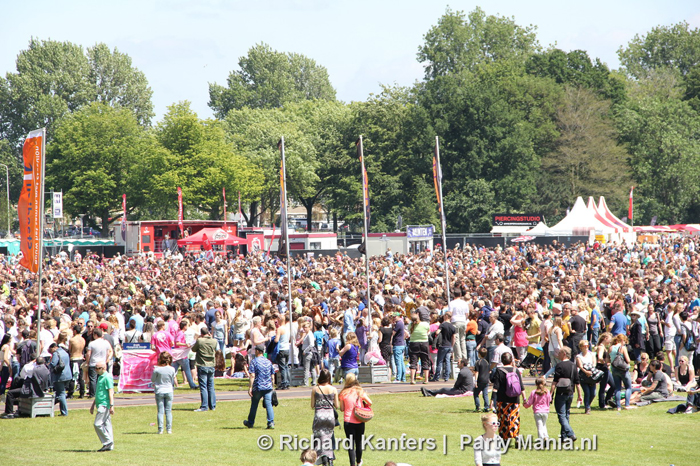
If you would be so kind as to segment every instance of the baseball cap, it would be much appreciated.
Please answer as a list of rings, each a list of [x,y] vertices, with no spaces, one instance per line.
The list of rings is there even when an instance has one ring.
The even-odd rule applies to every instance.
[[[266,349],[265,345],[261,344],[257,344],[255,348],[256,350],[262,352],[263,354],[266,350]]]

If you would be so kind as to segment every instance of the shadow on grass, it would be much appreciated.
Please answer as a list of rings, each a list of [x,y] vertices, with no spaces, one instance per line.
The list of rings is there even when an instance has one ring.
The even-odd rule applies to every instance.
[[[242,427],[221,427],[222,430],[248,430],[248,428],[244,426],[240,426]]]
[[[64,452],[83,453],[97,453],[98,451],[94,449],[90,450],[80,449],[69,449],[65,450],[60,450],[58,451]]]
[[[158,433],[154,431],[144,431],[140,432],[122,432],[123,435],[158,435]]]

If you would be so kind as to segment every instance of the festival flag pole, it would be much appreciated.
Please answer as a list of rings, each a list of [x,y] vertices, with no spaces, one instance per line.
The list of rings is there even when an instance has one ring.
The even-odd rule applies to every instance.
[[[30,271],[38,274],[38,302],[36,319],[37,325],[37,351],[39,355],[42,349],[40,337],[42,321],[41,310],[43,259],[42,261],[43,246],[44,194],[45,151],[46,127],[30,132],[25,140],[23,148],[24,176],[23,185],[18,204],[21,240],[20,245],[23,256],[19,263]]]
[[[183,210],[183,206],[182,191],[181,187],[177,187],[178,199],[178,224],[180,231],[180,236],[184,238],[184,227]]]
[[[286,179],[286,163],[284,141],[283,136],[278,143],[278,147],[281,153],[280,188],[280,220],[281,228],[280,241],[284,240],[284,244],[280,244],[278,250],[278,256],[283,249],[286,256],[288,295],[288,313],[290,329],[290,338],[293,338],[292,297],[292,278],[287,221],[287,202]],[[294,345],[290,344],[290,360],[293,364],[294,358]]]
[[[629,206],[628,215],[630,223],[630,226],[634,226],[633,217],[633,194],[634,186],[632,186],[630,191],[629,200]]]
[[[363,153],[363,139],[361,134],[356,143],[357,152],[361,165],[361,171],[363,190],[363,226],[365,257],[366,281],[366,292],[368,316],[371,316],[370,276],[368,248],[368,237],[370,222],[370,210],[368,184],[368,179],[365,167]]]
[[[433,163],[433,169],[434,181],[440,214],[443,248],[445,267],[446,293],[448,306],[450,301],[450,290],[449,269],[447,256],[446,237],[446,219],[444,211],[443,195],[442,190],[442,173],[440,161],[439,146],[439,137],[436,135]]]
[[[222,187],[223,201],[224,221],[224,227],[228,226],[227,225],[227,209],[226,198],[225,187]]]

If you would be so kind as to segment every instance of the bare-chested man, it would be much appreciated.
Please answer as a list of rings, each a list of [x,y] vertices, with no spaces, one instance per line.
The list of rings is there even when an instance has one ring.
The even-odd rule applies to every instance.
[[[72,374],[72,380],[68,385],[67,393],[68,398],[72,398],[75,390],[75,383],[78,382],[79,388],[79,397],[83,399],[85,392],[85,375],[83,374],[82,365],[84,361],[84,357],[85,341],[81,334],[81,329],[79,325],[75,325],[73,329],[74,336],[69,341],[69,351]]]

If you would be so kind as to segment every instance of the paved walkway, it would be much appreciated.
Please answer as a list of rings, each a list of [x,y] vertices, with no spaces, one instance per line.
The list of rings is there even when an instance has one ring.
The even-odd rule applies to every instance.
[[[418,383],[414,385],[407,383],[397,383],[363,384],[363,388],[370,394],[384,394],[420,392],[422,386],[432,390],[454,386],[454,381],[448,382],[431,382],[427,384]],[[155,396],[151,393],[141,395],[126,396],[115,394],[115,404],[120,407],[131,406],[153,406]],[[247,391],[243,390],[233,391],[217,390],[216,394],[217,402],[224,401],[250,401]],[[310,387],[295,387],[288,390],[277,391],[278,398],[287,399],[308,398],[310,393]],[[176,388],[173,404],[180,404],[185,403],[200,404],[199,392],[190,392],[179,394]],[[84,399],[72,399],[67,401],[69,409],[89,409],[92,404],[92,400]],[[526,386],[534,386],[534,378],[528,377],[522,377]],[[339,390],[343,387],[336,385]]]

